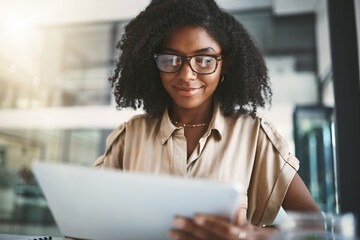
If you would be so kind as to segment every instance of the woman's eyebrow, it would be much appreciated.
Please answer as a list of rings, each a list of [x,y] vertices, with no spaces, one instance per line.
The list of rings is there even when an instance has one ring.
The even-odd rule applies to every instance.
[[[160,49],[163,51],[167,51],[176,53],[180,53],[180,52],[174,49],[165,47],[165,48]]]
[[[194,53],[198,53],[211,51],[216,52],[214,48],[210,47],[206,47],[208,48],[204,48],[196,50]],[[181,53],[177,50],[172,48],[168,48],[166,47],[161,50],[163,51],[167,51],[175,53]]]
[[[216,52],[214,48],[210,47],[206,47],[208,48],[203,48],[195,51],[195,53],[197,53],[206,52],[210,50],[211,51]]]

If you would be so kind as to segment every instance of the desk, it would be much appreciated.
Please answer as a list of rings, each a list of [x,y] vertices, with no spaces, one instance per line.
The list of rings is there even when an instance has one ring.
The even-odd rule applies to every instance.
[[[31,236],[25,235],[21,235],[5,234],[0,234],[0,240],[26,240],[31,239]],[[74,240],[76,239],[69,238],[53,237],[52,236],[52,240]]]

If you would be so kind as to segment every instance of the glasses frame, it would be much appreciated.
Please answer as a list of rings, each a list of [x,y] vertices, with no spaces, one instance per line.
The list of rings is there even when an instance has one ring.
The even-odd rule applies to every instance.
[[[175,73],[181,70],[186,60],[189,64],[189,65],[193,72],[194,72],[197,74],[204,75],[208,75],[214,73],[217,69],[219,62],[223,60],[224,56],[220,56],[207,54],[201,54],[189,56],[183,56],[175,54],[161,53],[156,53],[155,55],[154,53],[154,58],[159,71],[166,73]],[[216,64],[215,68],[212,72],[208,73],[200,73],[194,70],[190,62],[194,56],[195,57],[197,56],[206,56],[214,58],[216,60]],[[162,70],[158,67],[157,62],[157,58],[163,55],[170,55],[180,57],[181,61],[181,65],[179,67],[176,71],[168,72]]]

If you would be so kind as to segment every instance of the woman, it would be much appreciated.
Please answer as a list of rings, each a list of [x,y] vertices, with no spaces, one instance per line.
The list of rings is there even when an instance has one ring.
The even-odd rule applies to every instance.
[[[310,211],[319,211],[314,201],[297,173],[299,165],[298,160],[290,154],[287,145],[269,121],[256,115],[258,107],[264,107],[271,102],[271,91],[266,68],[261,54],[244,28],[230,15],[219,9],[214,0],[153,0],[149,6],[127,25],[122,39],[117,46],[122,52],[118,60],[114,75],[110,78],[118,108],[131,107],[135,109],[143,106],[147,114],[136,116],[116,129],[107,139],[106,151],[93,165],[98,166],[118,168],[131,171],[150,172],[157,174],[168,174],[186,177],[206,178],[222,182],[240,184],[242,188],[240,205],[236,223],[232,223],[214,216],[199,215],[192,219],[177,217],[174,221],[176,229],[172,230],[170,236],[175,239],[219,239],[248,238],[274,230],[262,225],[271,225],[281,205],[285,210]]]

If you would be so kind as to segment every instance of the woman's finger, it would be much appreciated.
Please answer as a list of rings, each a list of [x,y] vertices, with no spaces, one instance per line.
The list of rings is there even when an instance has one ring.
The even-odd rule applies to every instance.
[[[174,240],[198,240],[198,239],[187,232],[184,232],[180,230],[176,229],[171,229],[169,233],[169,237]]]
[[[235,221],[235,225],[239,226],[243,225],[247,223],[246,215],[247,211],[247,209],[244,205],[240,204],[237,210]]]
[[[241,232],[246,232],[246,230],[235,225],[234,225],[227,221],[221,218],[212,216],[204,215],[197,215],[194,219],[194,223],[213,234],[219,236],[220,238],[227,239],[235,239],[239,237],[242,237],[247,234]],[[245,236],[244,240],[247,237]]]
[[[187,219],[182,217],[175,217],[173,222],[174,226],[180,230],[181,232],[185,232],[188,235],[190,235],[198,239],[204,240],[219,239],[219,237],[213,233],[194,223],[191,219]]]

